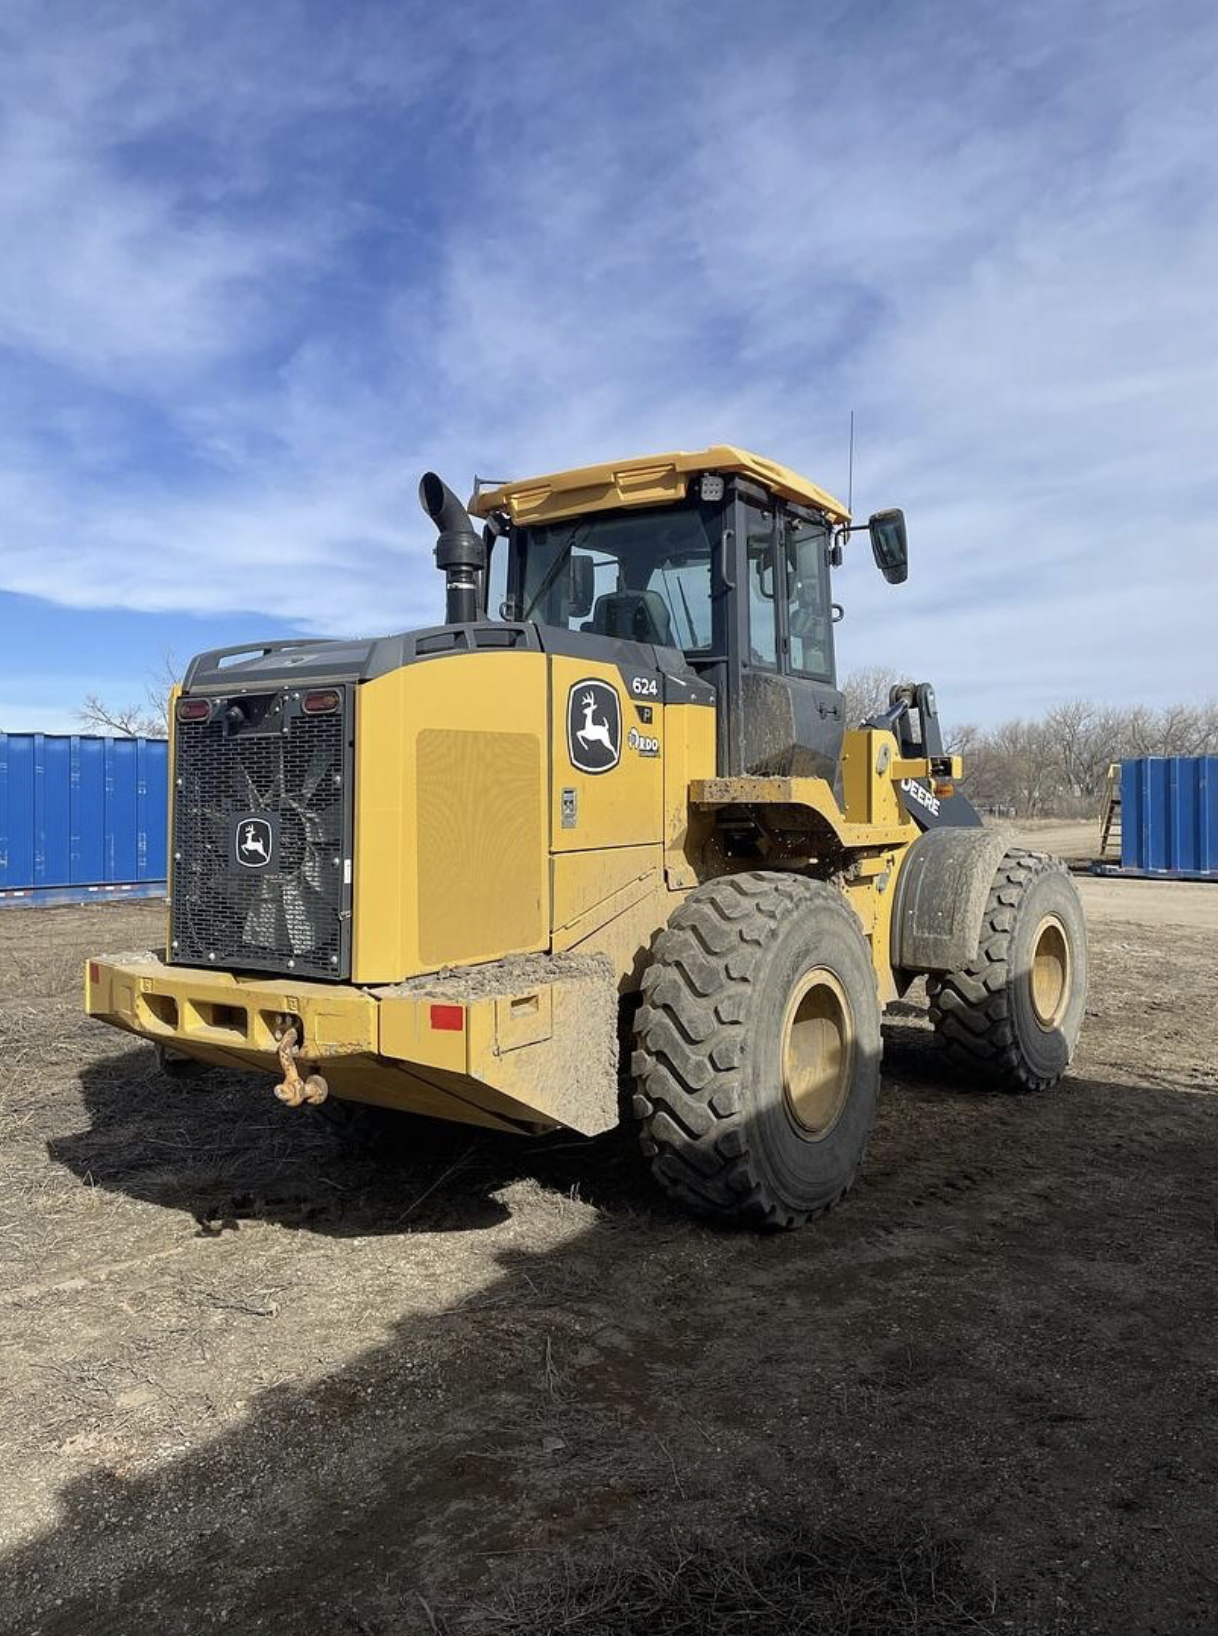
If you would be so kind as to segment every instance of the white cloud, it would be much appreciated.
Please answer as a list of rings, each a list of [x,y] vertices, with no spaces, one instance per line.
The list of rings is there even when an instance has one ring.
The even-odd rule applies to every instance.
[[[1206,8],[1105,7],[1025,5],[994,12],[928,4],[861,18],[853,7],[792,29],[788,10],[760,5],[746,55],[722,48],[732,9],[655,6],[589,41],[573,12],[525,4],[514,46],[461,12],[424,23],[412,8],[359,7],[324,37],[273,7],[216,27],[192,6],[111,25],[95,77],[84,32],[21,54],[0,77],[0,242],[0,341],[50,372],[18,410],[0,405],[0,585],[80,606],[262,611],[312,629],[372,629],[436,618],[440,593],[413,493],[420,470],[435,463],[454,483],[660,447],[743,441],[843,488],[847,410],[858,410],[860,505],[905,504],[915,565],[909,587],[892,592],[855,561],[841,579],[846,662],[887,661],[934,676],[954,717],[1025,710],[1064,692],[1161,698],[1207,690],[1208,604],[1218,587],[1209,540],[1218,413],[1218,155],[1208,135],[1218,88],[1218,27]]]

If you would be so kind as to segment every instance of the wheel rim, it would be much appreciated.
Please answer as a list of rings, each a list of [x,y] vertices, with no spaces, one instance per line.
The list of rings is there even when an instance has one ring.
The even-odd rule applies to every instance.
[[[1069,942],[1063,923],[1056,915],[1047,915],[1040,922],[1034,939],[1031,972],[1031,996],[1034,1015],[1041,1030],[1049,1031],[1059,1026],[1067,1008],[1070,993],[1071,961]]]
[[[855,1051],[855,1033],[851,1011],[839,978],[823,967],[806,974],[793,992],[787,1006],[783,1031],[782,1060],[784,1101],[793,1126],[804,1140],[820,1140],[833,1128],[845,1104],[852,1076]]]

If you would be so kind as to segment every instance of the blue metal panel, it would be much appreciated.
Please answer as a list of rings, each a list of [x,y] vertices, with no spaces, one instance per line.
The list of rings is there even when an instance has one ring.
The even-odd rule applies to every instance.
[[[140,740],[140,748],[143,759],[140,788],[139,832],[142,839],[141,880],[165,880],[167,871],[167,813],[168,741]]]
[[[34,780],[34,740],[32,735],[17,736],[8,735],[0,751],[4,764],[4,776],[0,784],[0,847],[4,860],[0,875],[0,885],[31,885],[35,879]]]
[[[105,824],[107,851],[105,879],[109,881],[133,881],[138,879],[138,845],[137,841],[138,811],[136,788],[136,744],[134,740],[112,739],[107,741],[106,815]]]
[[[91,901],[104,896],[163,891],[166,870],[167,748],[165,741],[120,739],[70,735],[0,734],[0,902]]]
[[[42,851],[39,885],[61,885],[70,883],[70,820],[71,798],[70,775],[70,739],[40,736],[42,756]]]
[[[99,738],[82,737],[74,739],[72,835],[72,868],[71,879],[74,884],[103,881],[105,877],[104,778],[105,741]]]
[[[1126,869],[1199,878],[1218,877],[1218,757],[1149,757],[1124,761],[1121,776],[1122,867]]]

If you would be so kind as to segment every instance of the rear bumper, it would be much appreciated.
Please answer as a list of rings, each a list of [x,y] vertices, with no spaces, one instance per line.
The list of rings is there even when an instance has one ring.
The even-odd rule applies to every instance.
[[[617,1122],[617,987],[610,966],[596,958],[532,956],[385,989],[368,989],[166,965],[157,954],[92,958],[85,969],[85,1010],[99,1020],[206,1062],[280,1075],[275,1042],[285,1016],[302,1024],[304,1061],[317,1066],[337,1096],[500,1128],[525,1129],[563,1125],[591,1135]]]
[[[225,972],[166,965],[152,954],[136,957],[96,958],[87,963],[85,977],[85,1010],[91,1015],[158,1042],[217,1060],[241,1060],[275,1070],[276,1032],[280,1017],[291,1014],[303,1020],[311,1060],[378,1051],[376,1004],[366,992],[326,984],[235,976]]]

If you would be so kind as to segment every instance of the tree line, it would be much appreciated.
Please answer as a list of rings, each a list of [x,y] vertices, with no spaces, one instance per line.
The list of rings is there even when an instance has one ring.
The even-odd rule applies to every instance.
[[[1103,797],[1110,765],[1124,759],[1155,755],[1184,756],[1218,755],[1218,700],[1191,704],[1115,706],[1079,699],[1063,701],[1036,717],[1014,717],[992,727],[943,722],[946,748],[966,759],[962,787],[976,806],[1021,817],[1095,815]],[[858,723],[888,702],[889,688],[901,678],[881,666],[852,672],[842,683],[848,724]]]

